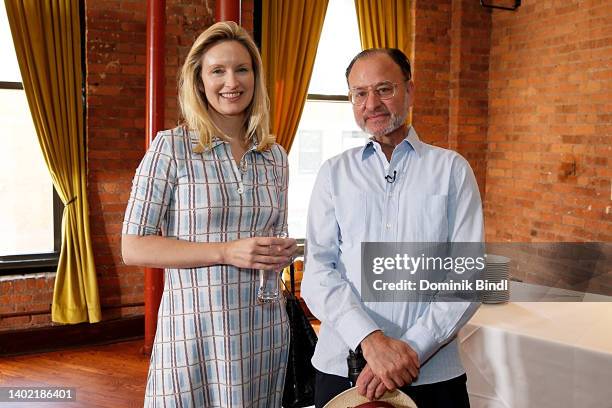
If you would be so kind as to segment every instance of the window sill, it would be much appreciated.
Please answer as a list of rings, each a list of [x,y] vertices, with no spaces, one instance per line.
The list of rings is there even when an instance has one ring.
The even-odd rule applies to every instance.
[[[10,276],[21,275],[28,275],[36,273],[56,272],[59,259],[59,253],[51,253],[49,254],[37,254],[33,255],[11,256],[0,257],[0,277],[10,275]]]
[[[7,271],[7,275],[0,275],[0,283],[9,281],[7,282],[15,281],[23,279],[55,279],[56,271],[45,271],[33,273],[26,273],[28,274],[20,273],[16,273],[13,271]]]

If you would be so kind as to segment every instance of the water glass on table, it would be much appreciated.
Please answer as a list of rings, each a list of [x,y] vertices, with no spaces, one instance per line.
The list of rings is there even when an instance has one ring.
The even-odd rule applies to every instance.
[[[259,269],[259,287],[257,297],[259,302],[264,303],[270,303],[279,300],[280,296],[280,276],[283,270],[269,270]],[[273,236],[277,238],[288,238],[288,234],[286,230],[271,233],[265,236]]]

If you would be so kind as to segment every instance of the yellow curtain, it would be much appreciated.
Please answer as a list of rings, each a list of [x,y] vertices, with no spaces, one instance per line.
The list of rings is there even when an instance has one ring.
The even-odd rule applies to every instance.
[[[98,322],[101,316],[97,282],[90,235],[86,180],[86,157],[83,124],[80,23],[78,1],[41,0],[5,0],[6,8],[26,95],[44,158],[51,174],[54,186],[65,206],[62,221],[62,243],[54,290],[52,310],[52,321],[61,323]]]
[[[355,0],[355,4],[357,15],[360,39],[362,49],[387,47],[401,49],[409,58],[412,64],[414,60],[413,43],[413,26],[414,28],[413,0]],[[412,123],[412,108],[407,119],[407,123]]]
[[[271,106],[271,132],[276,135],[276,141],[289,152],[296,132],[306,99],[308,87],[311,76],[319,40],[328,3],[328,0],[264,0],[262,10],[262,56]]]
[[[398,48],[404,52],[407,56],[412,57],[413,29],[413,21],[412,0],[355,0],[361,44],[363,49],[371,48],[388,47]]]

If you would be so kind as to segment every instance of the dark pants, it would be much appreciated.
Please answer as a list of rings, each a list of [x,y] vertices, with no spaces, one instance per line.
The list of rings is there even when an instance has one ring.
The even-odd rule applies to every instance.
[[[464,373],[463,375],[449,380],[437,383],[414,386],[405,386],[399,389],[411,397],[419,408],[469,408],[470,406],[466,385],[467,377]],[[316,408],[321,408],[334,397],[347,389],[351,388],[348,378],[324,373],[317,370],[316,374],[315,391],[315,404]]]

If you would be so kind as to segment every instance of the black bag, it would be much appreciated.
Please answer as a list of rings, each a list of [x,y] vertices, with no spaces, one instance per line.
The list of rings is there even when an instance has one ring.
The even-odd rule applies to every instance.
[[[290,343],[288,361],[283,393],[282,404],[284,408],[300,408],[314,405],[315,370],[311,362],[317,341],[317,336],[302,308],[299,301],[295,296],[295,274],[293,263],[290,267],[291,290],[287,290],[286,303],[286,309],[290,324]]]

